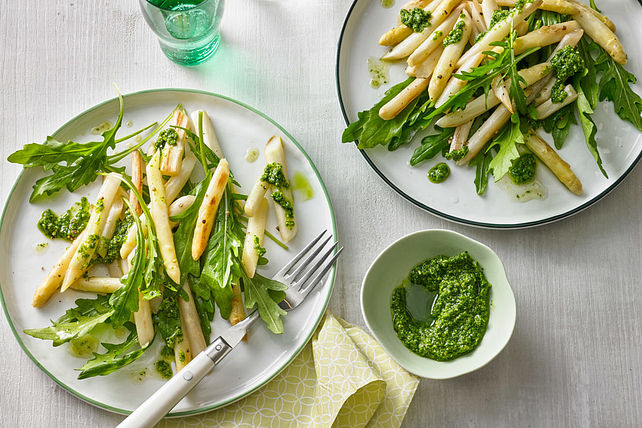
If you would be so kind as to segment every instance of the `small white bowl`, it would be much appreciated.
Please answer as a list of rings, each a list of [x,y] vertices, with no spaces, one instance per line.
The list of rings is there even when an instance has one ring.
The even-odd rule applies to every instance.
[[[392,244],[380,253],[366,273],[361,290],[361,308],[366,323],[376,339],[393,358],[408,371],[422,377],[434,379],[446,379],[456,377],[473,371],[487,364],[506,346],[512,334],[516,319],[516,306],[515,299],[499,257],[489,248],[482,244],[458,233],[446,230],[425,230],[407,235]],[[414,266],[429,258],[439,255],[455,256],[465,250],[483,267],[485,276],[491,284],[489,324],[483,339],[474,351],[450,361],[442,362],[422,357],[408,350],[398,338],[393,328],[390,305],[393,289],[400,285]]]

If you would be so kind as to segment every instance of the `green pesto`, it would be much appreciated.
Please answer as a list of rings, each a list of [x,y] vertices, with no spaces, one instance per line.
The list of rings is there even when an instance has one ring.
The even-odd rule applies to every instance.
[[[415,8],[411,10],[401,9],[400,12],[401,22],[408,27],[413,29],[414,32],[422,32],[426,27],[430,26],[431,12],[424,10],[420,8]]]
[[[383,61],[375,57],[369,57],[367,61],[369,74],[371,79],[370,84],[372,88],[377,88],[389,82],[389,76],[388,78],[390,64]]]
[[[101,213],[104,209],[104,198],[100,198],[96,203],[95,208],[94,208],[97,213]]]
[[[513,164],[508,171],[509,175],[513,182],[517,184],[524,184],[534,180],[536,173],[536,160],[534,155],[530,153],[525,153],[515,160],[514,159]]]
[[[460,42],[462,39],[465,26],[465,22],[463,20],[459,19],[453,28],[450,32],[444,39],[442,43],[444,47]]]
[[[301,193],[304,201],[312,199],[314,196],[314,191],[310,183],[304,174],[298,171],[294,173],[293,180],[293,189]]]
[[[155,146],[157,149],[161,149],[167,145],[173,146],[177,145],[178,135],[174,128],[167,128],[159,133]]]
[[[271,196],[274,201],[284,209],[285,213],[286,220],[285,224],[288,229],[292,229],[295,225],[294,218],[294,208],[292,202],[287,199],[279,189],[273,192]]]
[[[572,46],[566,46],[557,53],[551,60],[551,66],[557,78],[551,93],[551,101],[554,103],[560,103],[569,95],[564,91],[565,83],[572,76],[584,70],[584,62],[578,50]]]
[[[409,281],[424,288],[426,292],[435,295],[427,320],[418,320],[410,312],[407,305],[407,286],[402,285],[394,289],[391,301],[391,309],[394,330],[404,346],[417,355],[439,361],[448,361],[471,352],[478,346],[486,332],[490,313],[490,284],[485,277],[481,266],[467,252],[463,252],[454,257],[438,256],[427,260],[412,269],[408,277]]]
[[[510,16],[510,10],[508,9],[498,9],[494,11],[490,21],[489,28],[489,30],[493,28],[496,24],[502,21],[509,16]]]
[[[444,181],[449,177],[450,173],[450,169],[447,164],[442,162],[443,163],[439,163],[429,170],[428,174],[428,178],[431,182],[436,184],[440,183]]]
[[[278,188],[289,188],[290,186],[288,181],[283,172],[283,165],[277,162],[267,164],[262,175],[260,179],[264,182],[268,183]]]
[[[120,250],[127,237],[129,228],[133,222],[133,218],[129,212],[124,219],[120,219],[117,221],[114,233],[111,239],[103,237],[99,241],[94,260],[95,263],[109,264],[120,258]]]
[[[92,357],[94,352],[97,350],[99,343],[97,338],[90,334],[88,334],[83,336],[75,338],[70,341],[70,346],[69,351],[75,356],[81,358],[88,358]]]
[[[389,8],[393,6],[394,4],[394,0],[380,0],[380,2],[381,6],[385,8]]]
[[[254,248],[256,251],[259,257],[261,257],[266,253],[266,249],[260,245],[259,239],[258,236],[254,235]]]
[[[182,362],[182,363],[186,361],[186,355],[184,351],[180,351],[179,354],[179,361]]]
[[[73,241],[82,231],[86,226],[90,217],[89,208],[89,204],[86,197],[82,197],[80,201],[75,203],[60,217],[51,210],[48,209],[43,212],[37,225],[40,231],[46,236],[52,239],[59,238],[69,241]]]
[[[445,153],[444,157],[447,159],[451,160],[458,161],[465,157],[468,154],[469,150],[468,146],[464,146],[460,149]]]
[[[44,242],[46,243],[41,243],[37,244],[37,247],[43,249],[47,247],[48,245],[48,243]]]
[[[165,380],[167,380],[171,379],[173,375],[173,371],[170,364],[167,361],[163,360],[158,360],[155,364],[155,368],[157,373]]]
[[[436,40],[443,36],[443,32],[438,30],[433,33],[433,35],[432,40]]]
[[[93,234],[88,236],[86,240],[80,246],[78,250],[79,254],[85,259],[89,258],[90,254],[89,255],[89,250],[95,250],[101,239],[100,235],[96,234]]]

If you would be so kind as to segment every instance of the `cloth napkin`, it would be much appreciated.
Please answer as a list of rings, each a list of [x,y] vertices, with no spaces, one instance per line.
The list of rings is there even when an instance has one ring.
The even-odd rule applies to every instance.
[[[263,388],[249,396],[221,409],[199,415],[177,419],[166,419],[158,425],[165,428],[194,427],[296,427],[300,426],[325,427],[399,427],[420,381],[396,363],[373,338],[358,327],[350,324],[328,312],[312,340],[288,367]]]

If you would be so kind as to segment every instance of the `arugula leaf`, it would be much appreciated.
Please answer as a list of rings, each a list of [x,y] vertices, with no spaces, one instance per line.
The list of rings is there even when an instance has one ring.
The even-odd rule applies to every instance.
[[[579,95],[576,101],[576,104],[580,122],[585,136],[587,147],[594,158],[600,170],[605,177],[608,178],[608,176],[602,165],[602,161],[600,156],[595,138],[597,128],[591,117],[594,111],[585,95],[579,87],[578,93]]]
[[[379,115],[379,111],[381,107],[407,87],[415,78],[411,77],[387,90],[382,100],[376,104],[368,111],[363,111],[358,113],[358,120],[350,124],[344,131],[342,137],[342,142],[347,142],[358,141],[358,148],[362,149],[375,147],[378,145],[385,145],[389,144],[396,138],[402,138],[403,127],[418,101],[417,99],[413,100],[408,106],[393,119],[389,120],[382,119]]]
[[[136,145],[114,155],[108,156],[107,151],[115,148],[116,144],[126,140],[150,128],[153,124],[126,137],[116,140],[116,133],[121,126],[124,108],[122,95],[118,92],[119,104],[119,115],[113,127],[102,133],[102,141],[83,143],[76,143],[72,141],[65,143],[59,141],[49,136],[43,144],[31,143],[7,157],[10,162],[21,164],[26,168],[37,167],[42,167],[52,173],[39,179],[34,183],[32,192],[30,196],[30,202],[41,200],[50,196],[65,188],[72,192],[85,185],[94,181],[99,173],[111,171],[122,171],[122,168],[117,168],[113,166],[125,156],[145,144],[171,117],[167,119]]]
[[[53,346],[58,346],[75,338],[88,334],[94,327],[107,321],[115,311],[109,305],[107,296],[98,296],[94,299],[78,299],[75,301],[76,307],[68,309],[65,313],[48,327],[37,329],[28,329],[23,332],[33,337],[45,340],[52,340]]]
[[[520,114],[525,115],[527,111],[526,98],[521,84],[526,84],[525,79],[518,74],[517,69],[517,64],[513,47],[517,36],[517,32],[512,30],[512,20],[511,22],[511,28],[507,45],[507,49],[509,53],[510,60],[509,75],[511,82],[509,90],[510,98],[515,104]]]
[[[182,340],[183,335],[181,327],[181,322],[180,315],[176,299],[178,294],[170,290],[165,290],[163,294],[163,298],[158,310],[155,314],[152,315],[153,321],[157,331],[158,331],[168,347],[173,349],[177,340]]]
[[[590,7],[597,11],[599,13],[601,13],[601,10],[597,7],[595,2],[594,0],[590,0]]]
[[[538,124],[542,126],[546,132],[550,133],[553,137],[556,149],[561,149],[569,133],[572,124],[576,124],[577,122],[575,118],[574,111],[575,107],[573,103],[569,105],[559,110],[552,115],[543,120],[539,121]]]
[[[591,108],[595,109],[597,105],[599,89],[597,79],[597,71],[595,65],[595,60],[592,54],[602,48],[593,41],[588,42],[586,37],[582,37],[577,45],[577,49],[583,61],[585,70],[584,73],[576,75],[573,84],[577,91],[578,84],[581,88],[590,104]]]
[[[511,118],[511,121],[491,143],[486,151],[486,155],[493,146],[499,146],[499,151],[489,163],[488,168],[492,171],[495,181],[499,181],[508,171],[512,164],[513,160],[520,156],[516,144],[524,144],[524,138],[520,126],[520,120],[518,115],[514,114]]]
[[[280,282],[266,278],[256,273],[253,278],[249,278],[246,273],[242,270],[242,279],[244,290],[244,304],[247,309],[251,309],[256,306],[260,316],[265,322],[268,329],[276,334],[281,334],[284,332],[281,317],[287,313],[278,305],[278,301],[282,300],[283,294],[274,294],[274,292],[285,291],[288,287]]]
[[[215,310],[214,304],[211,300],[202,298],[196,294],[194,296],[195,304],[201,323],[202,330],[207,344],[209,341],[211,333],[211,322],[213,321]]]
[[[410,165],[415,166],[426,160],[431,159],[448,147],[450,139],[454,132],[455,128],[446,128],[442,129],[438,127],[434,127],[440,134],[429,135],[423,138],[420,146],[416,148],[410,160]]]
[[[138,338],[135,325],[128,321],[124,326],[131,332],[123,343],[119,344],[101,343],[108,351],[102,354],[94,353],[94,358],[87,361],[85,365],[81,367],[78,379],[85,379],[90,377],[107,375],[131,363],[141,356],[149,347],[153,341],[142,348],[131,350],[130,349],[138,344]]]
[[[482,195],[485,191],[487,187],[489,171],[489,166],[491,159],[491,155],[488,153],[480,153],[472,159],[469,163],[470,166],[476,166],[476,172],[474,182],[476,189],[477,195]]]
[[[629,84],[637,82],[636,77],[624,69],[620,64],[616,62],[599,46],[599,53],[595,63],[596,69],[602,73],[599,82],[599,101],[607,99],[613,103],[615,112],[620,118],[633,124],[638,130],[642,130],[642,100],[639,95],[632,90]]]

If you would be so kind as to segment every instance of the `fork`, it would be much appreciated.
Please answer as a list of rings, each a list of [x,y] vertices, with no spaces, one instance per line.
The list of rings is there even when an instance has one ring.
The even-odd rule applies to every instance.
[[[143,403],[117,427],[119,428],[148,427],[154,426],[218,364],[242,339],[260,316],[256,310],[252,314],[227,330]],[[332,238],[331,234],[326,236],[327,230],[324,231],[303,248],[293,259],[274,275],[273,279],[281,282],[288,286],[285,292],[285,298],[278,304],[281,308],[288,312],[299,306],[333,266],[344,248],[342,247],[335,252],[338,243],[335,242],[327,248],[327,244]],[[321,256],[317,257],[324,249],[325,251]]]

